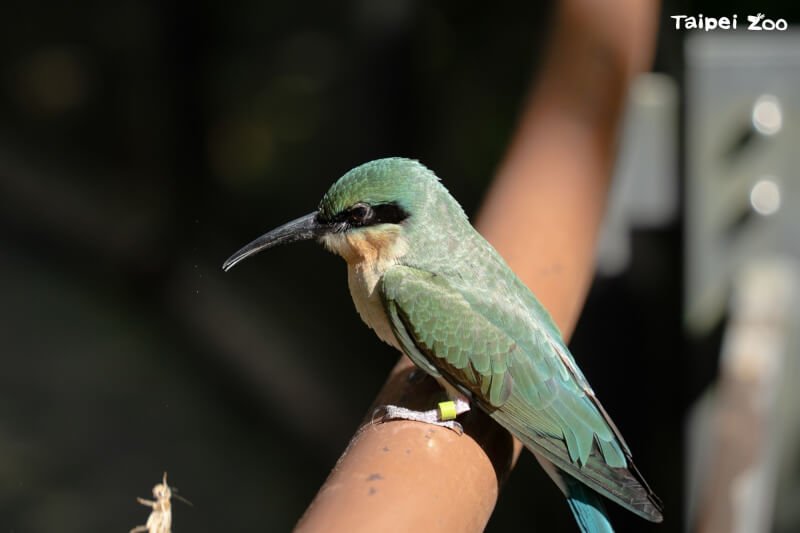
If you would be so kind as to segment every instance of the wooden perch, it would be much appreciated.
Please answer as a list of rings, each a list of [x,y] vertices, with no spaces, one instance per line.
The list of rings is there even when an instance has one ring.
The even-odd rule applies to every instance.
[[[616,137],[627,88],[634,74],[649,66],[656,28],[657,3],[628,0],[599,4],[588,0],[566,0],[559,4],[540,77],[506,157],[475,224],[549,310],[567,340],[571,334],[592,278],[595,238],[601,222],[616,148]],[[399,421],[376,425],[367,417],[295,529],[300,532],[482,531],[494,509],[500,484],[513,467],[522,446],[476,408],[461,418],[465,435],[415,422]],[[409,381],[411,363],[404,356],[395,367],[374,405],[397,404],[431,408],[435,392],[429,380]]]

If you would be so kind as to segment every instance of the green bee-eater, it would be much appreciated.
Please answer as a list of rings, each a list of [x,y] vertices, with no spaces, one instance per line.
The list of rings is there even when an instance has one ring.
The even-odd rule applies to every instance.
[[[431,170],[415,161],[399,157],[372,161],[351,170],[334,183],[322,199],[317,210],[265,234],[231,256],[223,266],[226,271],[240,261],[264,249],[292,241],[316,239],[347,261],[349,286],[356,308],[364,321],[383,340],[407,355],[414,363],[441,383],[463,412],[473,402],[527,446],[532,451],[565,494],[581,529],[588,532],[612,531],[596,492],[651,521],[662,521],[661,505],[631,461],[631,452],[575,362],[550,315],[494,249],[472,227],[462,209]]]

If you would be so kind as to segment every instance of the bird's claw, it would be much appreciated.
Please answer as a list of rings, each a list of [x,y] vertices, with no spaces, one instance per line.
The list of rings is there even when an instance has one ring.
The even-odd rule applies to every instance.
[[[453,431],[459,436],[463,435],[464,433],[463,427],[460,423],[455,420],[448,420],[450,421],[445,421],[434,423],[440,426],[445,427]]]

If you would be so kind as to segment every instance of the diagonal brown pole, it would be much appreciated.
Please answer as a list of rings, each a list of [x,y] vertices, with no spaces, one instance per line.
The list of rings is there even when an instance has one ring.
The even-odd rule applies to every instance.
[[[546,306],[567,339],[572,333],[592,276],[595,239],[602,218],[616,147],[616,139],[627,88],[634,74],[649,67],[655,39],[658,3],[638,0],[621,0],[599,3],[592,0],[564,0],[557,7],[543,67],[506,156],[477,219],[476,226]],[[462,418],[466,434],[459,436],[451,431],[416,422],[398,421],[377,425],[365,420],[295,529],[299,532],[331,532],[482,531],[494,509],[500,484],[509,473],[522,447],[511,436],[476,409]],[[403,356],[373,405],[398,404],[429,409],[436,391],[430,380],[409,380],[411,362]]]

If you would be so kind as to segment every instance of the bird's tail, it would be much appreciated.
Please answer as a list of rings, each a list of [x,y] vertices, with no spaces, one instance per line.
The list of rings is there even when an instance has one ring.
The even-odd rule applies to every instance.
[[[610,523],[600,496],[594,491],[578,481],[573,479],[568,475],[561,476],[566,486],[566,495],[568,504],[582,533],[613,533],[613,529]]]
[[[603,504],[602,499],[599,494],[563,471],[535,451],[534,456],[548,475],[552,479],[567,498],[567,502],[582,533],[614,533]]]

